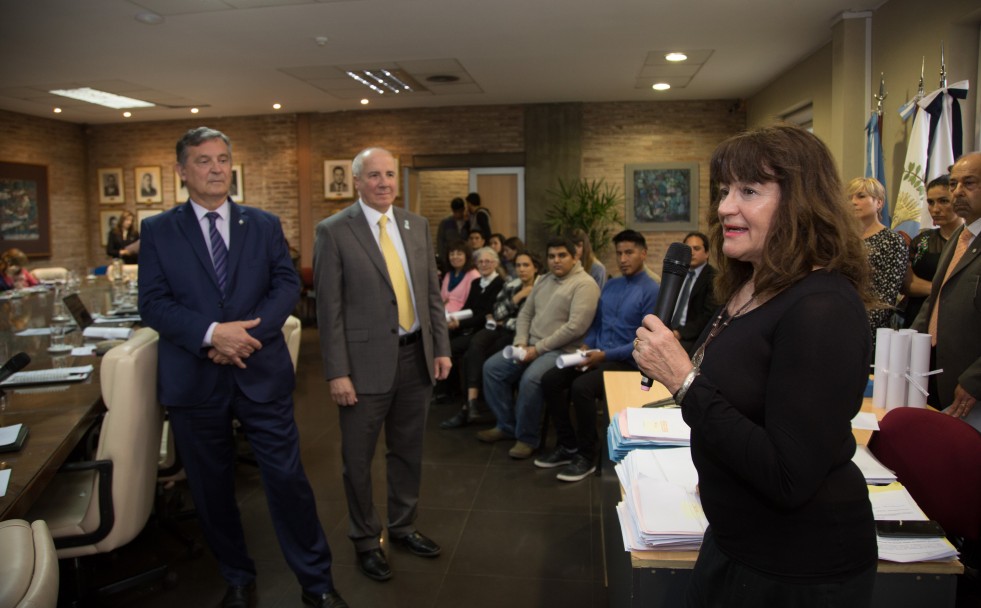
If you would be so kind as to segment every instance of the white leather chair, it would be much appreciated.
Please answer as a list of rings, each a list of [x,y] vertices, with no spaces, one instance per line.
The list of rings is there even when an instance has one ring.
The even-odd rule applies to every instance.
[[[42,519],[32,523],[22,520],[0,521],[0,545],[3,549],[0,559],[0,608],[54,608],[57,604],[59,584],[59,570],[54,545],[46,523]]]
[[[31,269],[31,273],[41,282],[66,281],[69,273],[68,269],[63,267],[45,267],[39,268]]]
[[[295,372],[297,368],[300,347],[302,324],[299,318],[291,314],[284,324],[282,329],[290,355],[293,366]]]
[[[106,408],[94,461],[71,462],[62,467],[27,515],[30,520],[47,520],[60,559],[105,553],[130,542],[145,527],[154,504],[163,417],[163,410],[156,399],[158,333],[149,328],[140,328],[126,342],[109,350],[103,358],[101,366],[101,390]],[[128,581],[137,584],[168,575],[166,566],[162,566]]]

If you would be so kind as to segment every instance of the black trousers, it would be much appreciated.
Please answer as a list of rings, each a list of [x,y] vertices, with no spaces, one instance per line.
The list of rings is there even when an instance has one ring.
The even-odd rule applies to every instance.
[[[542,379],[542,387],[549,415],[557,431],[557,444],[571,450],[577,450],[590,460],[595,459],[597,454],[596,400],[605,400],[604,371],[632,371],[636,369],[626,362],[612,361],[605,361],[595,368],[582,372],[575,368],[554,368],[545,373]],[[570,402],[576,419],[576,424],[574,429],[570,414]]]
[[[484,362],[492,355],[513,342],[514,332],[500,327],[494,330],[483,328],[479,330],[470,337],[469,345],[461,360],[461,377],[464,393],[471,388],[482,389]]]
[[[831,582],[798,583],[768,576],[730,558],[717,547],[710,526],[705,533],[702,545],[687,588],[686,608],[748,608],[771,607],[816,608],[867,608],[871,606],[877,566],[875,561],[865,570],[843,580]]]

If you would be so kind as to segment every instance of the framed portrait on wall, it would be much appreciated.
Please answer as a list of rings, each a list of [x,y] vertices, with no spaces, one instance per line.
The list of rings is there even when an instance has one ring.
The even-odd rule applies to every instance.
[[[123,209],[114,209],[112,210],[102,210],[99,212],[100,222],[100,241],[103,247],[107,246],[108,242],[108,234],[115,228]]]
[[[97,170],[97,184],[100,204],[116,204],[124,202],[123,187],[123,170],[120,168],[103,168]]]
[[[159,203],[163,201],[161,183],[161,170],[159,166],[146,166],[142,167],[136,167],[134,171],[136,198],[136,203]]]
[[[179,204],[184,203],[188,200],[189,196],[188,192],[186,188],[186,184],[177,171],[175,169],[174,174],[174,182],[175,204]]]
[[[640,231],[689,231],[698,229],[698,163],[682,163],[625,164],[626,227]]]
[[[324,198],[327,200],[340,200],[354,198],[353,178],[351,174],[352,166],[352,162],[348,160],[324,160]]]
[[[232,167],[232,176],[229,193],[231,200],[237,203],[242,203],[244,200],[244,183],[243,166],[240,164],[234,164]]]
[[[3,242],[4,248],[15,247],[20,249],[29,256],[43,256],[50,255],[50,205],[48,196],[48,175],[46,166],[7,162],[0,162],[0,238]]]
[[[144,219],[151,217],[163,212],[163,210],[159,209],[141,209],[137,211],[137,225],[141,226]]]

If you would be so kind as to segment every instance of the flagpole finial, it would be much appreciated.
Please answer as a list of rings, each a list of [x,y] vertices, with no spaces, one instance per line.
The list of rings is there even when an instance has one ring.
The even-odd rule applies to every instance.
[[[940,88],[947,89],[947,76],[945,67],[944,50],[944,46],[942,41],[941,44],[941,56],[940,79]]]
[[[874,95],[874,97],[877,101],[876,110],[881,117],[883,112],[882,107],[882,103],[888,94],[885,90],[884,79],[884,73],[880,73],[879,91],[877,95]]]
[[[924,82],[925,64],[925,56],[921,56],[921,72],[918,85],[918,90],[917,97],[922,98],[925,94]]]

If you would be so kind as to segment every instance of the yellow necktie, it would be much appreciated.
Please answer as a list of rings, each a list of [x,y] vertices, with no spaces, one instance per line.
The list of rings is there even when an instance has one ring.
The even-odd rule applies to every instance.
[[[396,249],[387,232],[388,217],[383,214],[379,220],[379,244],[385,261],[395,294],[398,308],[399,324],[402,329],[407,331],[414,325],[415,319],[411,294],[403,265]]]
[[[973,234],[965,227],[962,231],[960,235],[944,278],[941,284],[941,288],[946,283],[955,268],[965,253],[969,244],[973,238]],[[935,299],[929,322],[928,332],[932,337],[932,345],[936,347],[937,341],[937,334],[940,300],[940,294],[938,293]]]

